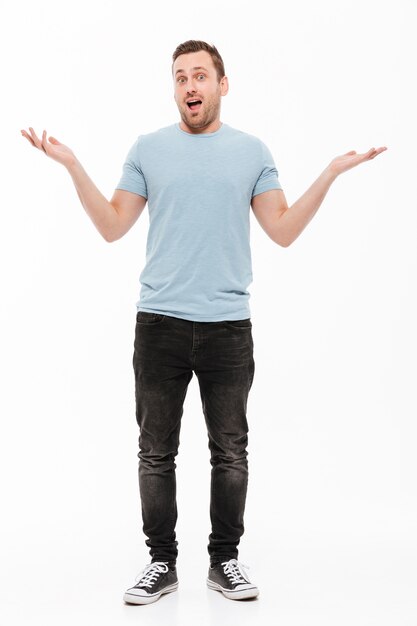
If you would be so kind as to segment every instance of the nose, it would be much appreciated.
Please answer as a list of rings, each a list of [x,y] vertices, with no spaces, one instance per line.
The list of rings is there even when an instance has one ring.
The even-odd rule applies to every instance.
[[[191,78],[190,77],[190,81],[187,87],[187,92],[191,94],[192,94],[196,93],[197,89],[195,87],[195,79]]]

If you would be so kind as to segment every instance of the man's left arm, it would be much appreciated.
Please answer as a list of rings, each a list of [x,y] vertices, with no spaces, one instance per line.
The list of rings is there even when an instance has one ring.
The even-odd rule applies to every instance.
[[[305,193],[289,208],[282,189],[275,189],[261,193],[253,197],[251,203],[254,214],[263,229],[274,242],[284,247],[288,247],[299,236],[318,210],[331,185],[338,175],[359,164],[372,159],[380,153],[386,150],[386,146],[377,149],[371,148],[367,153],[359,154],[352,150],[343,155],[335,157]]]

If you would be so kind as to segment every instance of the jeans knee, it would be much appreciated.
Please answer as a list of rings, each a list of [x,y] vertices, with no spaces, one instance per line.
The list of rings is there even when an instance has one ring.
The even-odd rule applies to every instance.
[[[211,458],[210,460],[212,467],[220,465],[231,467],[242,467],[247,468],[248,464],[247,458],[248,454],[246,447],[238,448],[232,448],[221,450],[213,448],[211,450]]]
[[[146,450],[139,449],[138,456],[142,469],[151,470],[160,474],[174,470],[176,469],[175,458],[177,452],[173,451],[167,452],[151,450]]]

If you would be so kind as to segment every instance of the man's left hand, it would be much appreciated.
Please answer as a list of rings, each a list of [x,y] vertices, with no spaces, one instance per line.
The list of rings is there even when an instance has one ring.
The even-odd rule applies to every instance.
[[[353,150],[346,153],[340,156],[335,157],[328,166],[328,169],[336,176],[358,165],[359,164],[372,159],[379,154],[387,149],[387,147],[381,147],[377,149],[372,148],[367,152],[362,154],[358,154]]]

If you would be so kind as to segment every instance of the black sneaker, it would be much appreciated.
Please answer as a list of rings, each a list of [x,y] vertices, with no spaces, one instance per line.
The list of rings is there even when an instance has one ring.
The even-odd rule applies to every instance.
[[[176,591],[178,587],[178,581],[175,563],[170,565],[168,561],[155,561],[145,566],[145,567],[136,578],[137,584],[126,591],[123,598],[126,603],[133,604],[146,604],[154,602],[160,598],[162,594]]]
[[[207,585],[210,589],[221,591],[226,598],[238,600],[255,597],[259,595],[259,590],[255,585],[251,583],[246,573],[243,568],[248,568],[248,566],[243,564],[234,559],[228,560],[210,565],[208,574]]]

